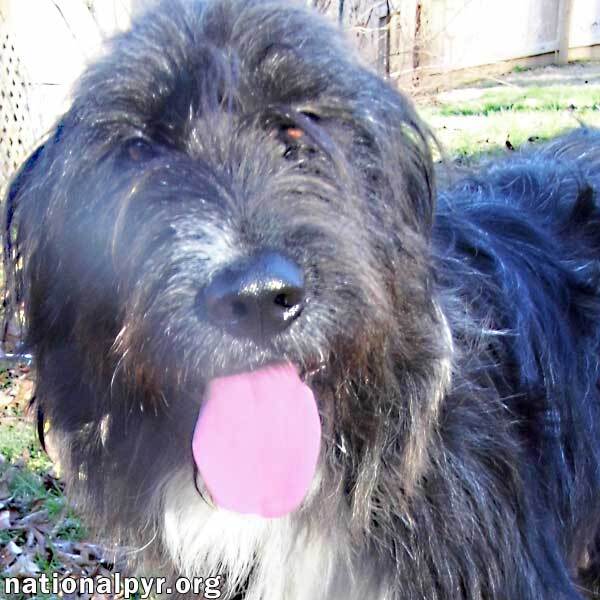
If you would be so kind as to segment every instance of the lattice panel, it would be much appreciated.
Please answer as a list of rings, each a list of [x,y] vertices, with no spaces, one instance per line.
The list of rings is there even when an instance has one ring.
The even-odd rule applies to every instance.
[[[0,197],[4,196],[6,186],[10,178],[32,148],[34,136],[30,120],[30,114],[27,96],[29,82],[18,55],[14,41],[0,14],[0,166]]]

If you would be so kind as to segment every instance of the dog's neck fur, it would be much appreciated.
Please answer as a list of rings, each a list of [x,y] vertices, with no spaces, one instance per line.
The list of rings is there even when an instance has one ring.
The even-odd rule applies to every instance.
[[[164,541],[174,562],[182,566],[187,578],[223,575],[225,582],[224,594],[245,588],[244,600],[309,600],[325,597],[335,600],[359,600],[367,597],[373,600],[385,600],[389,597],[384,591],[390,587],[381,584],[383,577],[372,569],[372,563],[352,554],[352,544],[346,523],[349,519],[348,509],[341,506],[331,510],[331,520],[328,528],[311,528],[301,515],[274,520],[270,520],[251,515],[241,515],[212,507],[201,499],[187,477],[180,475],[166,485],[163,497],[165,510]]]

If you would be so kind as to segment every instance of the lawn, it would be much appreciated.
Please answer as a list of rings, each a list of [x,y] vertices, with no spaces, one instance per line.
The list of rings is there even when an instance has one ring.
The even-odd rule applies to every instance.
[[[600,84],[592,80],[582,79],[575,84],[561,84],[559,79],[555,85],[521,85],[513,83],[488,87],[476,85],[418,99],[418,108],[421,115],[432,128],[450,157],[462,158],[476,156],[482,153],[497,152],[548,139],[566,130],[583,124],[600,128]],[[527,82],[527,73],[520,73],[519,77]],[[600,75],[600,64],[597,68]]]

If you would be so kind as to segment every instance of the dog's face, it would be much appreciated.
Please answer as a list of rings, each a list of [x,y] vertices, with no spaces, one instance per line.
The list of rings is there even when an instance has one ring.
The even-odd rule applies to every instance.
[[[219,527],[227,516],[211,507],[196,450],[200,413],[217,382],[261,386],[265,397],[279,393],[271,368],[290,385],[290,397],[310,395],[321,417],[297,415],[300,430],[322,426],[319,442],[309,448],[318,466],[294,504],[291,518],[318,513],[324,497],[334,493],[336,509],[360,504],[368,514],[374,494],[386,491],[371,469],[387,446],[403,461],[418,461],[399,419],[424,419],[430,408],[404,403],[403,390],[441,385],[431,365],[440,359],[436,309],[429,292],[427,250],[432,214],[431,168],[426,136],[410,106],[395,90],[359,64],[332,27],[293,3],[224,0],[220,2],[166,2],[114,42],[107,53],[80,81],[71,107],[53,135],[23,169],[13,186],[8,228],[18,230],[12,249],[23,259],[22,290],[27,309],[30,339],[39,361],[39,401],[62,447],[67,476],[102,523],[116,501],[121,513],[116,528],[120,534],[137,529],[137,542],[161,537],[178,566],[251,562],[261,521],[252,521],[236,543],[249,548],[245,558],[233,557]],[[270,407],[255,422],[270,419]]]

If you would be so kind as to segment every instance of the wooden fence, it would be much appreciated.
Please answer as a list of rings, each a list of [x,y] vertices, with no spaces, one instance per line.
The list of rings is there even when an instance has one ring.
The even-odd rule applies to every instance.
[[[355,34],[364,55],[371,64],[381,72],[402,83],[417,86],[435,83],[449,84],[456,80],[464,71],[486,67],[492,70],[510,67],[513,60],[523,64],[539,64],[545,62],[566,62],[568,58],[600,58],[600,0],[313,0],[312,3],[340,21]]]

